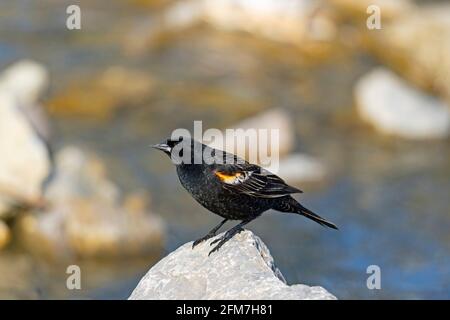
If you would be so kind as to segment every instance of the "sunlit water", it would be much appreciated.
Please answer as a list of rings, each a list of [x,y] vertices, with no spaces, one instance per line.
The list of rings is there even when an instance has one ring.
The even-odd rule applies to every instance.
[[[243,35],[230,35],[202,27],[171,38],[156,48],[136,57],[123,55],[123,36],[136,24],[145,22],[146,12],[130,5],[86,5],[87,15],[99,14],[95,24],[85,23],[81,32],[68,33],[64,28],[65,5],[46,6],[25,1],[0,3],[0,67],[21,58],[33,58],[49,66],[52,78],[51,96],[80,74],[89,76],[109,65],[128,65],[149,72],[158,82],[158,90],[150,100],[137,107],[121,109],[110,121],[95,121],[84,118],[53,118],[55,129],[55,147],[74,143],[95,150],[105,159],[111,176],[125,192],[140,189],[148,190],[152,197],[152,209],[166,219],[169,228],[165,253],[204,234],[220,219],[197,205],[179,184],[173,168],[163,155],[148,148],[148,144],[157,142],[179,127],[192,128],[192,120],[203,120],[205,128],[231,125],[241,118],[271,107],[282,107],[290,113],[296,126],[297,150],[315,155],[327,165],[328,178],[320,184],[302,184],[302,203],[337,224],[339,231],[325,229],[299,216],[269,212],[249,226],[266,243],[288,282],[323,286],[339,298],[450,298],[450,217],[449,213],[450,175],[450,150],[448,142],[411,142],[380,136],[361,123],[354,113],[352,90],[355,80],[378,62],[360,52],[353,53],[340,49],[323,61],[304,57],[299,50],[292,47],[272,44]],[[148,268],[156,261],[153,257],[134,262],[113,261],[88,263],[83,270],[87,277],[85,290],[73,293],[65,289],[65,266],[38,264],[37,275],[28,283],[39,298],[126,298]],[[379,265],[382,273],[382,290],[369,290],[366,286],[368,265]],[[218,103],[202,104],[192,97],[194,92],[201,94],[211,89],[222,94]],[[27,254],[12,248],[10,253],[0,255],[2,263],[14,265],[17,257]],[[4,287],[8,280],[0,277]],[[31,258],[29,264],[34,265],[38,263]],[[241,104],[250,106],[243,110]]]

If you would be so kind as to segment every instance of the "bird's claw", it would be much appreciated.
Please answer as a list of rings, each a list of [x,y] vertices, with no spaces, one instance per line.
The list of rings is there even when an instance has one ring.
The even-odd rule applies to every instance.
[[[215,234],[207,234],[207,235],[201,238],[196,240],[193,242],[192,249],[193,249],[199,244],[215,236]]]
[[[229,240],[235,235],[238,234],[244,230],[242,228],[238,228],[240,229],[237,229],[232,232],[226,232],[223,236],[216,239],[211,242],[210,245],[211,246],[216,243],[219,243],[209,252],[208,256],[210,256],[213,252],[217,251]]]
[[[221,239],[222,238],[215,240],[215,242],[219,241],[220,240],[220,241],[208,254],[209,257],[213,252],[218,251],[221,247],[226,241],[226,239]]]
[[[204,240],[200,239],[197,239],[199,240],[194,241],[192,245],[192,249],[193,249]]]
[[[210,245],[211,246],[216,243],[222,240],[224,237],[220,237],[216,239],[211,242]]]

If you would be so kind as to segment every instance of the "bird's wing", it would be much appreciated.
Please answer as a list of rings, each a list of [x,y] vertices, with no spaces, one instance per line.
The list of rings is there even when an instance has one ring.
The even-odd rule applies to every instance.
[[[226,164],[216,168],[214,171],[215,176],[219,179],[225,189],[236,191],[252,196],[266,198],[275,198],[284,196],[295,193],[302,193],[302,191],[294,187],[287,185],[284,180],[272,173],[258,166],[247,163],[241,164]]]

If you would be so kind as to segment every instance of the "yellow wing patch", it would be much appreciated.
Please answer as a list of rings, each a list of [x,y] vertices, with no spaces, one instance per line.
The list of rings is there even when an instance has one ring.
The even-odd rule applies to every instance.
[[[234,174],[226,174],[218,171],[214,171],[215,175],[223,182],[229,184],[234,184],[238,181],[242,179],[243,175],[242,173],[238,172]]]

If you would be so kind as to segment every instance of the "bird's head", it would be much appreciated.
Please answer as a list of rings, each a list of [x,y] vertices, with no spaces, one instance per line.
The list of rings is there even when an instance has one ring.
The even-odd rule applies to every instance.
[[[160,143],[151,146],[154,148],[160,150],[166,154],[170,157],[173,149],[176,145],[182,141],[182,139],[173,139],[169,138],[164,140]]]
[[[187,164],[200,163],[197,161],[201,161],[203,155],[203,151],[206,146],[199,142],[195,140],[188,137],[180,137],[178,138],[170,138],[165,140],[158,144],[151,146],[154,148],[162,151],[171,158],[172,162],[177,165],[182,164]]]

